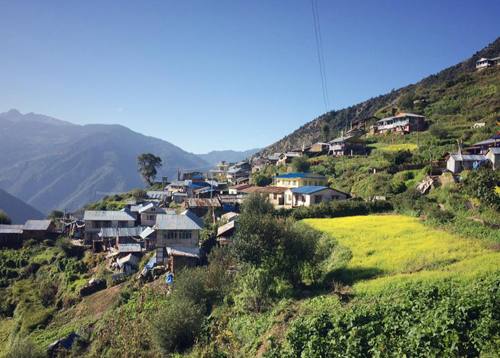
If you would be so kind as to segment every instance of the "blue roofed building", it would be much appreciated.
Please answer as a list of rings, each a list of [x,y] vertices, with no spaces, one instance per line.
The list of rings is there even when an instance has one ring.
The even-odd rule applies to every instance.
[[[305,186],[328,186],[328,178],[322,175],[314,173],[309,173],[293,172],[291,173],[286,173],[278,175],[273,178],[273,186],[283,187],[290,188],[295,188]]]

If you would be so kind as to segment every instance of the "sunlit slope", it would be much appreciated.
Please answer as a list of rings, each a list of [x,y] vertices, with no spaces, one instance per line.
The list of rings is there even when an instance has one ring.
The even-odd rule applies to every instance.
[[[398,215],[373,215],[326,219],[306,219],[306,223],[317,229],[328,233],[342,245],[349,248],[352,253],[352,258],[338,274],[342,281],[352,284],[356,292],[373,292],[398,285],[408,281],[445,279],[446,278],[469,279],[490,272],[500,272],[500,252],[492,250],[482,242],[460,238],[446,232],[434,229],[421,223],[415,218]]]

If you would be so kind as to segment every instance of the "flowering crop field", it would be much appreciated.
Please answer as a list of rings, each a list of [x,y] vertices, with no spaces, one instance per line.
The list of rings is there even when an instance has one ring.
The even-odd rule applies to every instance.
[[[455,236],[447,232],[435,229],[423,224],[416,218],[399,215],[369,215],[327,219],[307,219],[303,221],[316,229],[327,233],[341,245],[348,248],[353,256],[337,274],[345,282],[352,284],[356,293],[375,293],[381,290],[396,288],[408,282],[440,280],[451,278],[461,280],[467,280],[490,273],[500,274],[500,252],[490,249],[487,243]]]
[[[418,148],[417,144],[411,143],[399,143],[393,144],[379,143],[375,143],[370,145],[372,147],[379,150],[387,152],[394,152],[407,150],[410,151],[414,151],[418,149]]]

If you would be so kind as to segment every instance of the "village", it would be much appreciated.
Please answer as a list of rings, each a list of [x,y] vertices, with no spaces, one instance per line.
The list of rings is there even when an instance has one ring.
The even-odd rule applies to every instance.
[[[0,225],[0,242],[2,247],[21,247],[27,239],[53,239],[61,235],[68,236],[73,243],[97,253],[105,253],[109,269],[114,272],[113,279],[118,282],[130,275],[139,272],[142,279],[156,278],[165,273],[170,283],[176,271],[184,267],[199,265],[204,254],[201,242],[202,232],[208,222],[217,226],[216,241],[218,245],[229,245],[237,229],[240,206],[248,195],[262,195],[277,210],[290,210],[301,207],[309,207],[333,201],[341,201],[353,199],[352,195],[330,186],[329,177],[300,169],[301,158],[305,160],[317,157],[360,157],[369,155],[371,149],[363,138],[390,135],[404,135],[427,130],[427,121],[424,116],[411,113],[396,113],[392,116],[380,119],[372,118],[353,122],[350,128],[334,139],[326,142],[317,142],[302,148],[281,153],[264,154],[260,153],[248,159],[235,163],[222,162],[208,172],[195,171],[179,171],[176,180],[157,182],[154,186],[155,190],[145,190],[142,196],[128,199],[122,210],[84,210],[51,220],[29,220],[23,225]],[[435,165],[434,171],[416,186],[423,195],[438,181],[443,173],[450,173],[454,181],[460,181],[460,173],[464,170],[474,170],[486,165],[497,171],[500,166],[500,133],[463,149],[459,142],[457,152],[446,153]],[[92,279],[82,291],[82,296],[106,287],[100,282]],[[142,257],[149,253],[153,254],[143,267],[138,267]],[[264,173],[276,173],[257,182],[255,178]],[[384,196],[377,196],[371,200],[385,200]]]

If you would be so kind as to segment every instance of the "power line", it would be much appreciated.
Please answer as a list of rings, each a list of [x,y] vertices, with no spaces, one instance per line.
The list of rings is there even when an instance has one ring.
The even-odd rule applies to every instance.
[[[329,98],[326,73],[324,55],[322,41],[321,29],[318,8],[317,4],[317,0],[311,0],[311,4],[313,19],[314,30],[316,46],[316,50],[317,54],[320,73],[322,89],[323,101],[325,106],[325,110],[328,111],[329,109]]]

